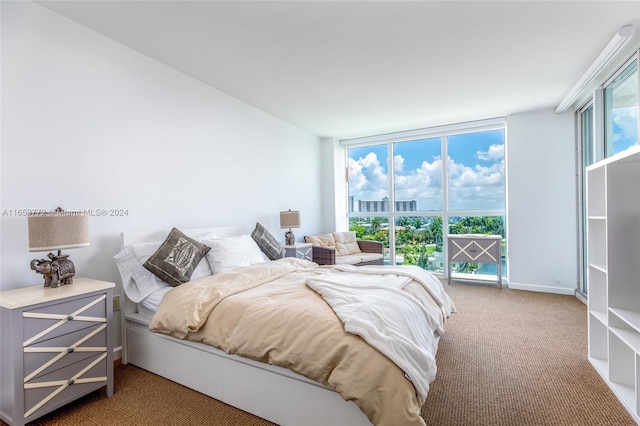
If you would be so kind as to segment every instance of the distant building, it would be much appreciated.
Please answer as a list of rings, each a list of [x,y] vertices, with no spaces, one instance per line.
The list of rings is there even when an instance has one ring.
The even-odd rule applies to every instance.
[[[388,197],[384,197],[382,200],[376,201],[368,201],[358,200],[358,211],[363,213],[366,212],[389,212],[389,201]],[[417,211],[417,203],[414,199],[410,201],[395,201],[395,211]],[[353,204],[351,199],[350,202],[350,211],[353,211]]]
[[[417,203],[414,199],[410,201],[396,201],[395,204],[395,210],[398,211],[417,211]]]
[[[387,197],[385,197],[379,201],[368,201],[358,200],[358,206],[359,212],[389,212],[389,201]]]

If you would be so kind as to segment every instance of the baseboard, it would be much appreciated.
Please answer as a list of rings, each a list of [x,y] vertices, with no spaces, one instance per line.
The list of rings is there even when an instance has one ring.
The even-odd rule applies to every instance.
[[[122,346],[118,346],[113,348],[113,355],[114,363],[116,360],[121,361],[122,357]]]
[[[586,305],[588,305],[588,301],[586,297],[580,292],[576,290],[575,293],[576,298],[582,302]]]
[[[575,288],[568,288],[560,287],[546,286],[527,284],[515,283],[511,282],[508,287],[511,289],[520,290],[539,292],[558,294],[567,295],[575,295],[576,291]]]

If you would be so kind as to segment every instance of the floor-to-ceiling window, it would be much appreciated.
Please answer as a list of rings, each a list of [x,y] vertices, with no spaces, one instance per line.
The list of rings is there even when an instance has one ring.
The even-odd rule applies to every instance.
[[[621,152],[639,143],[638,133],[640,128],[639,105],[640,100],[638,62],[637,52],[615,73],[603,81],[602,89],[596,90],[593,96],[577,111],[578,149],[578,159],[579,165],[578,184],[580,229],[579,238],[581,265],[580,275],[581,281],[579,291],[584,295],[588,295],[588,276],[586,269],[587,248],[584,204],[586,191],[585,168],[593,163]]]
[[[604,87],[604,140],[606,157],[619,153],[638,143],[638,92],[638,58],[626,66]]]
[[[350,229],[355,231],[359,238],[382,241],[385,245],[386,263],[418,265],[427,270],[442,273],[447,269],[445,248],[446,235],[453,233],[497,234],[506,237],[505,214],[506,205],[505,178],[505,120],[499,119],[344,141],[343,146],[347,147],[348,173],[348,212]],[[491,277],[496,275],[496,265],[461,263],[453,265],[453,272]],[[502,274],[506,277],[506,251],[503,250]]]

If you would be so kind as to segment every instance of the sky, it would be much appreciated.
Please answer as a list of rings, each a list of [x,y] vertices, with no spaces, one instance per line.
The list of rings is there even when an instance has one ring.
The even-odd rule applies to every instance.
[[[635,106],[631,107],[614,109],[612,114],[613,128],[614,153],[622,152],[631,146],[636,144],[638,140],[638,107]]]
[[[491,131],[449,136],[448,140],[449,210],[505,210],[504,129]],[[442,161],[441,138],[394,143],[395,200],[417,200],[418,210],[442,210]],[[389,196],[388,183],[388,158],[387,145],[349,149],[349,194],[354,196],[356,210],[358,200],[378,200]]]
[[[612,123],[611,134],[613,141],[613,148],[609,147],[608,155],[619,153],[638,143],[638,100],[637,96],[638,92],[638,66],[636,61],[618,76],[605,91],[605,109],[610,110]]]

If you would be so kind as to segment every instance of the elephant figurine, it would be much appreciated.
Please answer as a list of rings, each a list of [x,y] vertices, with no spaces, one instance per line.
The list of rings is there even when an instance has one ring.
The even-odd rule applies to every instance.
[[[57,271],[59,280],[61,285],[73,283],[73,278],[75,275],[75,267],[72,261],[67,257],[70,255],[54,255],[53,253],[49,253],[48,256],[51,259],[52,265],[57,264]]]
[[[36,271],[36,273],[41,273],[44,277],[44,287],[48,287],[55,288],[65,284],[72,284],[75,273],[75,266],[69,258],[68,260],[68,255],[55,255],[52,253],[48,253],[49,260],[43,259],[40,260],[36,259],[32,260],[30,265],[32,270]]]
[[[37,259],[33,259],[30,264],[31,269],[37,273],[41,273],[44,277],[44,287],[52,287],[54,288],[60,285],[58,273],[57,271],[58,267],[57,263],[53,266],[51,261],[43,259],[39,260]]]

